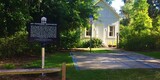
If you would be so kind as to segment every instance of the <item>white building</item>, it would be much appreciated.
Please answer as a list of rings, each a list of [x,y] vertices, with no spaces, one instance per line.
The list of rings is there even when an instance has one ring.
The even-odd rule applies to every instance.
[[[119,33],[120,16],[118,14],[106,1],[102,0],[98,0],[96,4],[94,5],[101,7],[101,8],[98,13],[99,13],[99,17],[98,20],[96,20],[94,21],[92,27],[93,25],[92,30],[92,38],[98,38],[102,40],[103,41],[103,45],[107,46],[110,45],[116,45],[117,43],[117,34]],[[85,29],[82,34],[81,37],[83,39],[88,39],[90,38],[89,29]]]

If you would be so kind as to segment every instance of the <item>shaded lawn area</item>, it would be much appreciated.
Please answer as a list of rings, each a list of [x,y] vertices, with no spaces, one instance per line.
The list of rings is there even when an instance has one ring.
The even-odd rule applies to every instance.
[[[71,80],[160,80],[160,69],[118,69],[114,70],[85,70],[80,71],[70,70],[73,72],[67,72],[67,77]],[[70,71],[69,69],[68,71]]]
[[[155,58],[160,59],[160,51],[153,51],[151,52],[138,52],[138,53],[148,56]]]
[[[49,55],[46,57],[45,58],[45,68],[46,68],[61,67],[62,63],[65,63],[63,62],[67,63],[67,66],[72,65],[73,65],[72,59],[69,53],[70,52],[56,52],[56,53]],[[41,68],[41,62],[42,64],[41,60],[42,59],[38,60],[37,60],[30,63],[24,65],[23,67],[26,68]]]
[[[160,80],[160,69],[120,69],[110,70],[112,69],[108,70],[83,70],[79,71],[75,70],[75,68],[73,64],[72,59],[69,53],[70,52],[58,52],[55,54],[51,55],[46,58],[46,67],[61,67],[61,64],[64,62],[68,63],[67,64],[67,80]],[[40,66],[41,64],[41,60],[36,60],[38,61],[34,61],[28,64],[27,63],[27,67],[31,67]]]

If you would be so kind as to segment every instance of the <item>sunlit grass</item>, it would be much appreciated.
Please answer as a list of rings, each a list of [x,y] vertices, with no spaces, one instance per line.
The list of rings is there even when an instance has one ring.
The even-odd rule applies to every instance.
[[[158,52],[154,51],[156,52],[151,51],[153,52],[138,52],[138,53],[148,56],[160,59],[160,52],[156,51]]]
[[[116,53],[110,50],[108,50],[104,48],[105,49],[101,48],[91,48],[91,53]],[[90,52],[90,48],[82,48],[84,49],[80,49],[77,51],[86,52]]]
[[[112,69],[108,70],[79,70],[77,71],[74,66],[72,60],[71,56],[70,56],[69,52],[57,52],[51,55],[48,55],[46,58],[46,63],[45,67],[48,68],[61,67],[61,64],[64,62],[66,62],[67,68],[67,74],[66,72],[67,78],[69,80],[160,80],[160,69],[120,69],[110,70]],[[34,61],[30,63],[30,67],[31,66],[35,64],[40,66],[41,64],[41,60],[36,60],[38,61]]]
[[[45,58],[45,68],[62,67],[61,66],[63,62],[64,64],[64,62],[68,64],[66,65],[72,65],[73,64],[72,59],[69,53],[70,52],[56,52],[55,54],[49,55]],[[34,68],[41,67],[41,62],[42,64],[41,60],[42,59],[38,60],[37,60],[29,63],[25,65],[24,64],[24,68]]]

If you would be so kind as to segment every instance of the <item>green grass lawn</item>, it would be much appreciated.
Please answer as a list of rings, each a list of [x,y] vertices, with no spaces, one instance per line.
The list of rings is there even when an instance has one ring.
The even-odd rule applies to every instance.
[[[91,48],[91,52],[94,53],[116,53],[110,50],[103,49],[99,48]],[[90,52],[90,48],[86,48],[84,49],[78,51],[85,52]]]
[[[124,69],[108,70],[83,70],[79,71],[75,70],[75,67],[73,65],[72,59],[70,55],[69,56],[69,52],[56,52],[56,53],[51,55],[47,57],[46,58],[46,68],[50,67],[54,68],[52,67],[61,67],[61,64],[64,62],[66,62],[67,66],[67,79],[70,80],[160,80],[160,69]],[[34,61],[28,64],[25,65],[26,68],[26,66],[27,65],[27,67],[33,67],[40,66],[41,64],[41,60],[36,60],[38,61]]]
[[[148,56],[160,59],[160,52],[156,51],[158,52],[138,52],[138,53]]]
[[[94,53],[115,53],[113,51],[109,50],[92,50],[91,52]],[[91,50],[87,50],[87,52],[90,52],[90,51]]]

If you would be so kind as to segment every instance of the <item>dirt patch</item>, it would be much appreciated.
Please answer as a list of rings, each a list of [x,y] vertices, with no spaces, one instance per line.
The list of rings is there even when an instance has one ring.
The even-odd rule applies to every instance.
[[[45,74],[47,75],[43,76],[40,74],[36,74],[32,75],[34,74],[30,75],[14,75],[4,76],[0,76],[0,80],[61,80],[61,78],[59,74],[55,73],[51,73],[49,74]]]
[[[34,74],[20,75],[8,75],[0,76],[0,80],[61,80],[61,76],[60,73],[48,73],[50,74],[45,74],[45,76],[42,76],[42,74]],[[9,64],[14,64],[16,69],[24,68],[23,67],[24,65],[35,60],[38,60],[42,58],[38,56],[32,56],[28,55],[30,56],[25,56],[17,57],[13,58],[15,57],[11,58],[6,58],[0,59],[0,69],[4,69],[4,65]]]
[[[42,58],[38,56],[32,56],[34,55],[30,56],[32,55],[27,55],[25,56],[16,57],[8,58],[4,58],[0,59],[0,69],[4,69],[3,66],[7,64],[13,64],[17,67],[15,68],[22,68],[22,65],[23,67],[25,63],[26,64],[35,60],[40,59]]]

